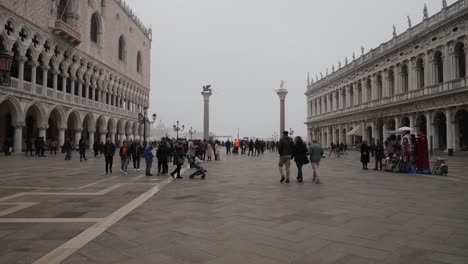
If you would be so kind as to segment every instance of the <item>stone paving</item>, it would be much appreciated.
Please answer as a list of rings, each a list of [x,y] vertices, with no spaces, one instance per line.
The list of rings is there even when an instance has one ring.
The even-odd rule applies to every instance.
[[[119,172],[116,157],[113,175],[103,175],[103,158],[90,159],[86,162],[64,161],[62,156],[42,158],[0,157],[0,263],[81,263],[321,263],[468,263],[468,178],[465,174],[468,158],[458,157],[449,160],[451,175],[443,177],[400,174],[361,170],[356,152],[341,158],[326,158],[321,165],[323,185],[316,185],[311,182],[311,167],[305,167],[306,183],[300,184],[293,180],[289,185],[279,183],[276,155],[268,153],[260,157],[222,156],[223,161],[204,163],[209,172],[206,180],[193,179],[172,180],[168,177],[144,177],[142,173],[132,171],[125,176]],[[292,176],[297,172],[293,165]]]

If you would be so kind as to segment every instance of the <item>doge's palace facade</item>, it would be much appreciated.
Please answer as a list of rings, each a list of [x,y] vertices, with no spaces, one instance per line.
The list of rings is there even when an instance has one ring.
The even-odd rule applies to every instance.
[[[385,140],[390,132],[404,126],[413,127],[413,132],[423,131],[430,140],[430,146],[435,150],[445,150],[464,151],[468,150],[468,61],[466,57],[468,45],[468,0],[461,0],[449,6],[442,0],[442,11],[429,17],[425,8],[423,14],[424,18],[422,22],[413,26],[408,20],[408,30],[398,35],[395,30],[391,40],[368,52],[357,58],[353,54],[353,59],[320,79],[316,77],[316,82],[309,81],[306,93],[308,114],[307,123],[309,139],[316,139],[326,146],[339,142],[354,144],[366,140]]]
[[[141,138],[143,134],[143,128],[137,117],[149,105],[151,29],[146,28],[122,0],[46,0],[22,1],[0,0],[0,49],[11,52],[14,58],[11,70],[11,84],[7,86],[0,86],[0,143],[9,142],[14,143],[14,152],[20,152],[25,149],[25,139],[34,140],[39,137],[44,137],[48,142],[57,141],[60,147],[66,139],[76,144],[83,136],[91,149],[94,141],[104,142],[107,136],[118,144],[124,140]]]

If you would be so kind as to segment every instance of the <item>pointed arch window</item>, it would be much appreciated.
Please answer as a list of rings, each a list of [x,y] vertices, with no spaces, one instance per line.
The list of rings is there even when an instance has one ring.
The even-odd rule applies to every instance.
[[[121,35],[119,39],[118,48],[118,56],[119,60],[125,62],[126,60],[126,43],[125,39],[123,35]]]
[[[61,20],[65,22],[67,22],[67,15],[70,2],[69,0],[61,0],[58,2],[57,9],[57,20]]]
[[[141,74],[142,74],[143,70],[143,63],[141,53],[142,52],[138,51],[137,56],[137,72]]]
[[[100,42],[101,25],[98,13],[94,13],[91,17],[90,30],[90,40],[98,45]]]

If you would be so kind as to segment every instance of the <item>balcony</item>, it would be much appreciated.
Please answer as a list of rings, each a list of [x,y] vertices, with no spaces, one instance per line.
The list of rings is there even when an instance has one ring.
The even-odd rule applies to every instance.
[[[313,116],[308,116],[307,121],[310,122],[316,122],[351,114],[355,114],[357,113],[371,111],[397,105],[412,103],[419,100],[422,100],[436,96],[448,94],[455,90],[464,89],[468,88],[468,78],[463,78],[432,85],[419,89],[410,91],[392,96],[370,101],[344,108],[342,108],[317,115]]]
[[[61,20],[56,20],[55,23],[54,27],[52,28],[52,32],[56,35],[66,40],[75,46],[79,45],[81,42],[81,37],[80,33],[75,30],[65,22]]]
[[[51,88],[36,84],[33,90],[33,85],[29,82],[20,80],[12,77],[10,86],[1,86],[1,89],[7,89],[13,92],[16,91],[29,95],[55,101],[59,104],[63,104],[72,106],[79,107],[86,109],[91,109],[97,112],[105,113],[109,115],[113,115],[118,114],[127,118],[132,119],[136,119],[137,115],[136,113],[99,102],[78,96],[62,91],[55,90]],[[42,94],[44,90],[46,94]]]

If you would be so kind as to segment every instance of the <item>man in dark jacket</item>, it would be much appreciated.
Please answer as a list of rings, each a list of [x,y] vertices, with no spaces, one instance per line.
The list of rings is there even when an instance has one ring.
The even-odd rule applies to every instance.
[[[158,171],[157,176],[162,175],[166,175],[168,172],[168,165],[169,157],[171,150],[168,143],[164,140],[162,140],[159,145],[156,152],[156,156],[158,160]]]
[[[378,170],[378,169],[382,170],[382,160],[384,157],[384,147],[380,140],[377,140],[377,143],[374,150],[375,154],[375,166],[374,170]]]
[[[86,143],[84,138],[81,138],[79,142],[79,150],[80,156],[80,160],[81,162],[83,158],[86,162],[87,160],[87,159],[85,155],[86,149]]]
[[[288,131],[284,131],[283,136],[279,142],[278,147],[278,152],[280,157],[279,160],[279,164],[278,162],[281,178],[280,182],[282,183],[286,181],[286,183],[289,183],[290,169],[291,157],[293,150],[293,144],[292,140],[288,135]],[[285,166],[286,174],[285,176],[283,169],[283,165]]]
[[[252,153],[252,156],[254,156],[254,143],[252,139],[251,139],[248,144],[249,152],[248,150],[248,155],[249,157]]]
[[[133,166],[135,170],[140,171],[140,158],[143,152],[143,147],[139,142],[138,140],[134,140],[131,145],[130,147],[130,151],[132,156],[133,162]]]
[[[114,143],[112,143],[110,138],[107,138],[107,141],[103,149],[105,158],[106,176],[108,173],[112,174],[113,156],[115,155],[116,147]]]

